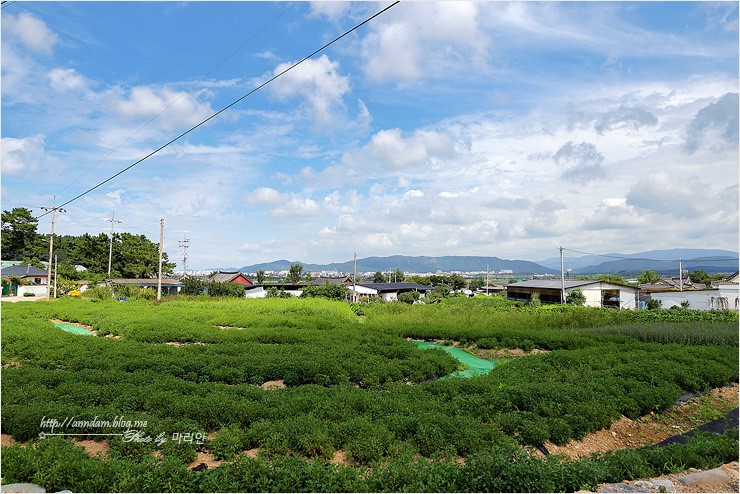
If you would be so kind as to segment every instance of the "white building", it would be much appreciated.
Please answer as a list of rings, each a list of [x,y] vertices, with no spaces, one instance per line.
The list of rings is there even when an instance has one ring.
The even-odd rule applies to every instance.
[[[585,305],[591,307],[613,307],[623,309],[634,309],[636,305],[637,288],[629,286],[603,282],[598,280],[565,280],[565,289],[564,300],[573,290],[580,289],[586,298]],[[561,295],[562,289],[561,280],[553,279],[545,280],[535,279],[507,285],[507,298],[525,302],[530,300],[533,293],[538,293],[541,303],[561,303]]]
[[[677,291],[655,292],[650,294],[651,299],[661,301],[661,308],[666,309],[676,306],[681,306],[682,303],[688,302],[688,308],[699,310],[740,310],[740,285],[736,284],[719,285],[718,290],[691,290]]]

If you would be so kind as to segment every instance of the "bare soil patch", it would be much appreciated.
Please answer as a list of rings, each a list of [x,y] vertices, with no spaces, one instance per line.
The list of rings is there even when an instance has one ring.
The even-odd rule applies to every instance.
[[[17,368],[22,366],[22,363],[15,361],[10,361],[2,365],[3,370],[4,369],[9,368]]]
[[[258,458],[259,454],[259,448],[255,448],[248,450],[244,453],[247,457],[255,459]]]
[[[340,449],[335,451],[330,462],[334,465],[352,466],[353,464],[349,458],[349,454],[345,451]]]
[[[99,457],[103,459],[107,457],[108,453],[111,449],[107,441],[82,440],[74,439],[73,437],[72,442],[79,446],[82,446],[90,457]]]
[[[24,446],[28,443],[18,441],[14,439],[11,435],[3,433],[1,434],[0,435],[0,445],[3,446],[12,446],[18,444],[22,446]]]
[[[265,390],[280,389],[288,387],[284,384],[284,380],[274,380],[272,381],[267,381],[261,385],[261,388]]]
[[[213,455],[207,452],[198,452],[195,460],[188,465],[189,469],[193,468],[201,464],[205,464],[209,469],[219,467],[223,462],[214,458]]]
[[[615,449],[634,448],[655,444],[675,435],[687,432],[730,411],[738,405],[738,383],[712,390],[704,396],[691,398],[685,403],[660,413],[648,415],[635,420],[623,416],[608,428],[589,434],[579,441],[572,441],[562,447],[546,441],[545,446],[550,453],[574,457],[581,455],[587,456],[595,452],[604,452]]]
[[[486,359],[495,358],[515,358],[546,353],[551,351],[535,348],[529,351],[526,351],[520,348],[487,349],[481,349],[471,347],[469,351],[480,358]]]
[[[167,342],[164,344],[171,346],[179,348],[179,347],[195,345],[205,345],[205,343],[201,342],[184,342],[170,341],[172,342]]]

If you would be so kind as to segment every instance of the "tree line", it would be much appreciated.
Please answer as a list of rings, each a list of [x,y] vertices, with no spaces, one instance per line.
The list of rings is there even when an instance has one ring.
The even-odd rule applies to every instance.
[[[63,235],[55,236],[53,253],[58,259],[58,277],[68,279],[101,279],[107,276],[111,237],[103,233],[96,235],[86,233],[79,236]],[[40,268],[45,268],[40,261],[48,259],[49,235],[37,233],[38,221],[27,208],[15,208],[10,211],[3,210],[1,246],[3,260],[19,261]],[[159,245],[147,239],[145,235],[137,235],[125,232],[113,234],[110,278],[151,278],[157,276]],[[170,274],[177,264],[169,262],[167,253],[163,252],[162,274]],[[87,269],[78,273],[76,266],[82,266]]]

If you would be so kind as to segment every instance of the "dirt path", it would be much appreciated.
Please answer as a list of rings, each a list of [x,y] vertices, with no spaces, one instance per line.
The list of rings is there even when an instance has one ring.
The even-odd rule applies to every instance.
[[[722,417],[738,405],[738,383],[712,390],[704,396],[691,398],[686,403],[657,414],[653,414],[633,420],[623,416],[608,428],[589,434],[579,441],[572,441],[561,447],[546,441],[545,446],[551,454],[565,455],[576,458],[580,455],[589,455],[595,452],[603,452],[617,449],[632,448],[656,444],[670,437],[690,431],[705,423]]]

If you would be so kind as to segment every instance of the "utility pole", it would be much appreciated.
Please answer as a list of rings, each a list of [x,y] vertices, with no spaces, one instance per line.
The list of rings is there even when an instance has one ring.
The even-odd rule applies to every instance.
[[[111,220],[105,220],[111,222],[110,245],[109,253],[108,272],[107,272],[109,279],[111,275],[112,256],[113,236],[113,229],[115,223],[121,223],[123,222],[115,219],[115,212],[113,212]]]
[[[161,300],[161,294],[162,272],[162,260],[163,246],[164,224],[164,219],[160,219],[160,233],[159,252],[158,273],[157,296],[157,301]]]
[[[561,245],[559,248],[560,253],[561,275],[561,304],[565,304],[565,290],[564,267],[563,248]]]
[[[353,302],[357,302],[358,296],[357,298],[356,285],[356,251],[354,254],[353,280]]]
[[[57,296],[57,274],[58,262],[57,255],[54,255],[54,297],[56,300]]]
[[[188,244],[190,240],[186,236],[186,234],[183,234],[183,240],[179,242],[180,246],[183,250],[182,256],[183,262],[183,276],[187,276],[186,267],[187,259],[188,257],[187,250],[189,246]]]
[[[489,293],[489,266],[487,263],[486,278],[486,294],[488,297]]]
[[[49,208],[45,207],[41,207],[43,210],[52,212],[51,227],[50,241],[49,252],[49,258],[47,272],[47,300],[51,300],[51,279],[53,248],[54,231],[55,219],[55,213],[58,209],[61,212],[66,212],[66,210],[56,207]]]

